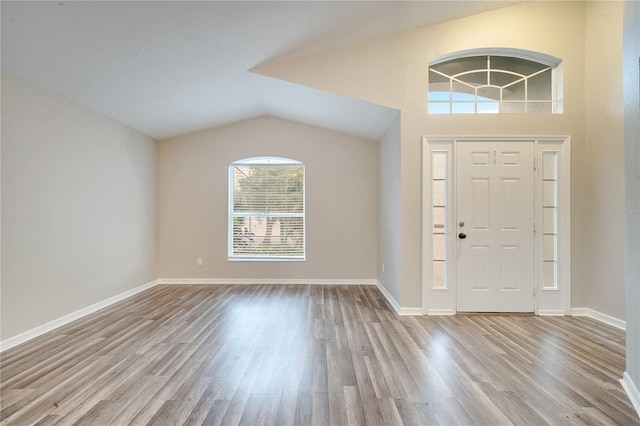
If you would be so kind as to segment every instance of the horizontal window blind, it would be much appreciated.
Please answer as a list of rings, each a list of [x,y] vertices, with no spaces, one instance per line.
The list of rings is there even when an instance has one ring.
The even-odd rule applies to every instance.
[[[254,158],[231,163],[229,171],[229,231],[228,252],[230,259],[259,260],[301,260],[305,258],[305,215],[304,178],[305,170],[303,164],[292,160],[269,157]]]

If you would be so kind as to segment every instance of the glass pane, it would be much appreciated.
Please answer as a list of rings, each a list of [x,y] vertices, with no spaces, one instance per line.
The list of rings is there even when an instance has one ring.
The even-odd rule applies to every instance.
[[[557,237],[554,235],[543,235],[543,261],[557,261],[556,251],[556,247],[557,247],[556,243]]]
[[[441,261],[433,261],[433,288],[446,288],[445,277],[445,262]]]
[[[512,71],[527,76],[533,74],[549,66],[532,61],[515,57],[497,56],[490,56],[490,68],[493,69]]]
[[[449,97],[449,93],[451,93],[451,83],[448,78],[444,81],[433,81],[433,79],[429,79],[429,92],[441,92],[446,93],[447,97],[446,98],[448,101]],[[434,74],[440,76],[439,74]],[[431,99],[431,97],[428,98]]]
[[[521,81],[511,85],[503,88],[503,101],[525,101],[525,81]]]
[[[542,73],[532,77],[528,79],[528,100],[552,100],[551,69],[550,69]]]
[[[433,232],[445,233],[445,207],[433,207]]]
[[[557,207],[556,198],[556,181],[543,181],[543,207]]]
[[[429,75],[429,82],[430,84],[439,83],[447,83],[447,85],[450,81],[450,77],[443,76],[442,74],[430,70]]]
[[[469,102],[453,102],[452,105],[452,113],[457,114],[474,114],[475,112],[475,103]]]
[[[543,233],[548,234],[556,234],[557,227],[556,226],[556,208],[548,207],[543,208]]]
[[[543,271],[543,288],[557,288],[557,282],[556,278],[557,274],[557,266],[556,262],[544,262]]]
[[[429,78],[429,113],[436,114],[450,113],[457,114],[490,113],[540,113],[547,114],[555,112],[552,81],[552,68],[548,65],[525,59],[503,56],[478,56],[450,60],[430,67]],[[438,105],[432,102],[450,100],[449,111],[445,105]],[[464,102],[487,102],[487,104],[469,105]],[[500,102],[500,106],[490,102],[492,101]]]
[[[557,162],[556,164],[557,152],[544,152],[542,159],[542,165],[543,169],[542,171],[543,179],[548,179],[555,180],[557,175]]]
[[[508,85],[514,82],[523,78],[523,77],[509,73],[504,72],[500,71],[490,71],[490,84],[501,87]]]
[[[237,255],[248,254],[260,256],[304,256],[304,219],[300,217],[233,217],[233,253]]]
[[[235,212],[260,212],[265,213],[274,212],[283,213],[302,212],[304,207],[303,189],[304,185],[304,169],[300,167],[255,165],[253,166],[234,166],[234,181],[233,196]]]
[[[487,68],[487,56],[478,56],[474,57],[468,57],[455,59],[431,66],[431,68],[451,76],[467,71],[485,69]]]
[[[478,102],[477,107],[477,112],[480,113],[499,113],[500,111],[499,104],[500,106],[499,102]]]
[[[440,260],[445,261],[445,234],[433,234],[433,260]]]
[[[481,87],[477,89],[478,100],[500,100],[500,88],[495,87],[491,87],[485,86],[486,87]],[[483,98],[485,99],[480,99]]]
[[[429,114],[449,114],[451,111],[451,107],[449,102],[429,102],[428,105],[428,110]]]
[[[487,71],[483,71],[475,72],[470,73],[456,76],[459,80],[472,85],[476,87],[488,84],[488,75]]]
[[[446,179],[446,174],[447,152],[437,152],[439,153],[434,152],[432,155],[432,179]]]
[[[552,103],[550,102],[528,102],[527,105],[527,112],[532,113],[546,113],[551,114],[552,112]]]
[[[501,105],[501,112],[504,113],[525,113],[526,109],[525,104],[524,102],[502,102]]]
[[[428,98],[430,102],[449,102],[451,99],[451,93],[448,89],[447,91],[429,91],[428,94]]]
[[[476,94],[475,88],[469,85],[454,81],[452,84],[452,89],[453,93],[452,96],[453,100],[466,100],[475,101],[475,92]],[[465,93],[467,95],[461,95]]]
[[[432,198],[433,206],[445,206],[446,194],[446,182],[441,180],[439,181],[433,181],[433,187]]]

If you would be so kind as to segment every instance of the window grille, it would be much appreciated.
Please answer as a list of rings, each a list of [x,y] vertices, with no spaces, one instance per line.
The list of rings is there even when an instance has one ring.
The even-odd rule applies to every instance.
[[[542,219],[543,243],[543,289],[557,289],[558,287],[558,219],[558,152],[550,151],[543,151],[542,156],[542,189],[543,215]]]
[[[429,68],[429,83],[428,110],[430,114],[473,114],[496,113],[560,113],[557,102],[556,64],[548,61],[540,62],[519,57],[495,55],[476,55],[433,62]]]
[[[432,189],[431,194],[432,208],[433,266],[433,273],[432,282],[433,288],[445,289],[448,287],[446,270],[447,262],[447,246],[446,239],[447,235],[448,197],[447,191],[448,163],[448,151],[432,151],[431,156],[431,167]]]

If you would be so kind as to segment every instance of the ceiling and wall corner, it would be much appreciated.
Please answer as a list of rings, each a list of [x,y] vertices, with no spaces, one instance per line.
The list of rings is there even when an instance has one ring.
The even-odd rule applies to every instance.
[[[355,136],[378,140],[395,116],[395,112],[348,97],[322,93],[317,90],[247,72],[259,64],[270,63],[383,37],[396,33],[509,5],[516,2],[497,1],[361,2],[318,1],[298,2],[190,2],[37,2],[3,1],[1,5],[2,51],[2,66],[158,140],[194,132],[262,115],[272,115],[325,127]]]

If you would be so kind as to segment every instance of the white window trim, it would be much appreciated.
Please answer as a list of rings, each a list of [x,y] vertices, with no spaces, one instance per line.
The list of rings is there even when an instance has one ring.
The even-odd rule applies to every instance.
[[[454,52],[436,57],[429,61],[429,65],[434,65],[454,59],[477,56],[505,56],[518,58],[538,62],[554,68],[561,64],[562,60],[553,56],[538,52],[523,49],[501,48],[478,48],[476,49],[470,49]]]
[[[227,196],[228,206],[228,212],[227,219],[228,223],[227,236],[227,260],[231,262],[241,262],[245,261],[258,262],[291,262],[306,261],[306,169],[305,164],[299,161],[281,157],[265,156],[263,157],[251,157],[235,161],[229,164],[228,169],[228,192]],[[234,254],[232,249],[233,247],[233,217],[244,216],[233,212],[233,203],[234,175],[233,171],[235,166],[248,166],[248,165],[283,166],[299,166],[303,168],[303,213],[253,213],[253,216],[274,217],[301,217],[303,222],[303,256],[258,256],[251,254]]]

